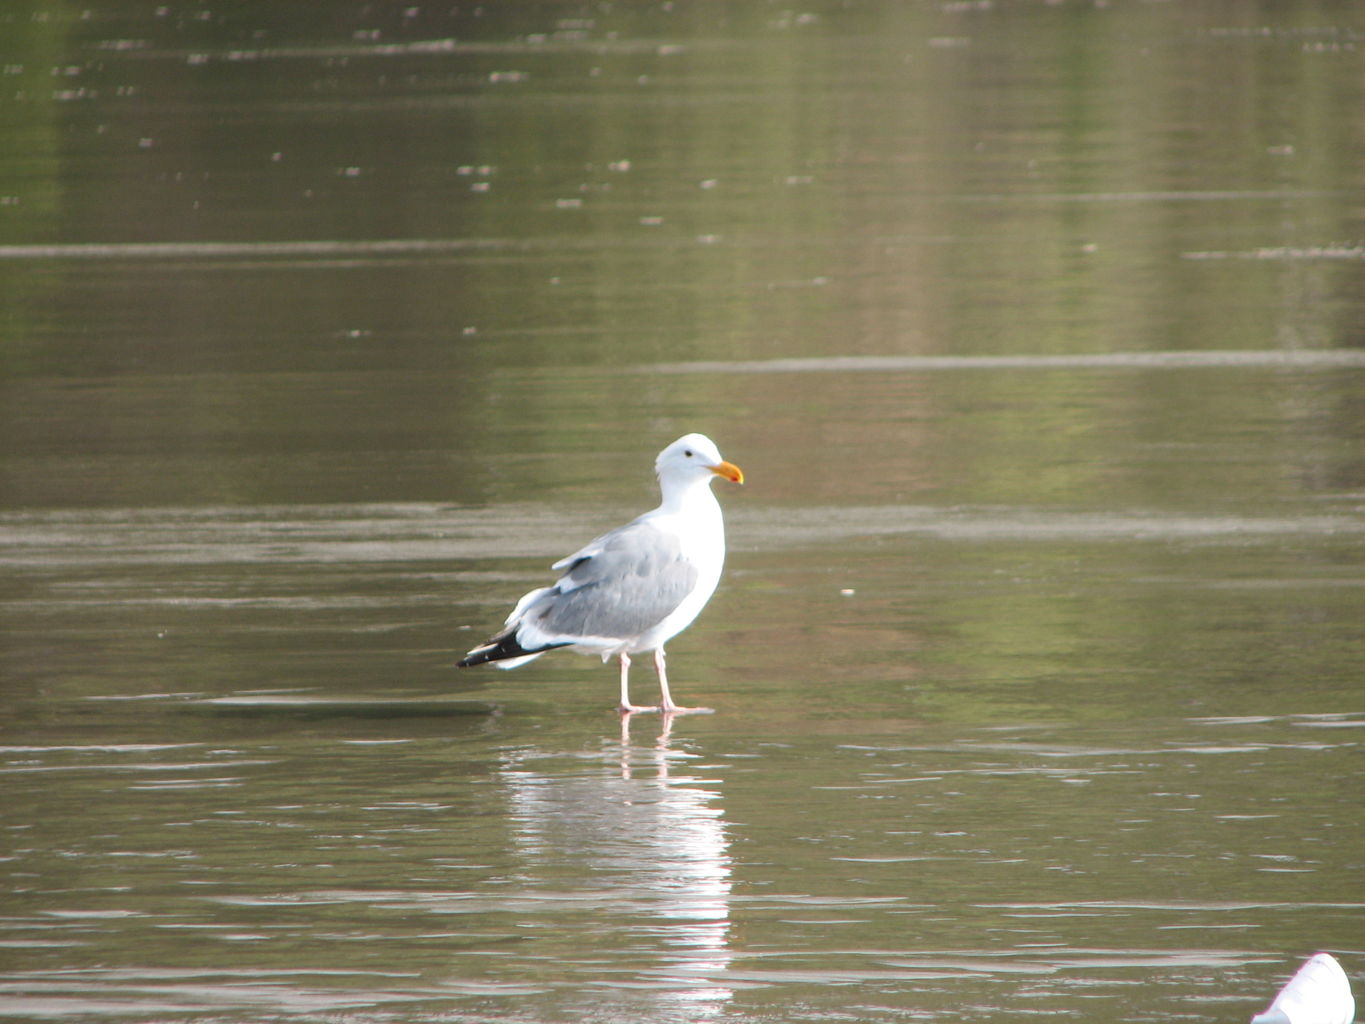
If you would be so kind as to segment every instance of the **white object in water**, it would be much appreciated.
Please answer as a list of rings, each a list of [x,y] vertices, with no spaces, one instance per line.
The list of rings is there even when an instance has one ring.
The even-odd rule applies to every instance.
[[[1354,1001],[1347,976],[1336,959],[1328,953],[1318,953],[1309,959],[1280,991],[1266,1010],[1251,1019],[1251,1024],[1351,1024],[1354,1017]]]

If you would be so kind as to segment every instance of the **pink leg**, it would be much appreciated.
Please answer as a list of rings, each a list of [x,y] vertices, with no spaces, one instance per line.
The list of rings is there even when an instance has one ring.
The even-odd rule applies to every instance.
[[[661,646],[654,652],[654,663],[659,682],[661,693],[661,699],[660,710],[666,714],[681,713],[710,713],[712,709],[701,707],[685,707],[675,704],[671,696],[666,675],[665,660],[665,652]]]
[[[628,692],[628,676],[631,663],[630,659],[626,653],[622,652],[619,656],[620,666],[620,698],[618,706],[618,711],[623,714],[646,711],[655,711],[660,709],[653,706],[635,706],[630,703]]]

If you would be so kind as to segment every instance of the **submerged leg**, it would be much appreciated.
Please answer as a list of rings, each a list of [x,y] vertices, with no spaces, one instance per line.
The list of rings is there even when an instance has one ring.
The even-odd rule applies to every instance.
[[[654,651],[654,663],[661,691],[661,699],[660,710],[666,714],[679,713],[710,713],[713,709],[702,707],[685,707],[675,704],[671,696],[667,679],[665,663],[665,652],[661,646]]]
[[[619,654],[620,670],[620,698],[618,706],[618,711],[623,714],[646,711],[660,710],[653,706],[640,707],[631,705],[628,694],[628,676],[631,663],[630,659],[624,651]]]

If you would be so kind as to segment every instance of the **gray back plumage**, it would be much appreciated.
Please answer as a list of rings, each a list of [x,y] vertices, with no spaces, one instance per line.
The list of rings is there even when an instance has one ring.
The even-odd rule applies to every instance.
[[[665,619],[693,591],[699,575],[695,566],[684,559],[678,539],[638,520],[601,537],[585,548],[568,566],[560,581],[528,609],[525,616],[548,634],[569,637],[631,637],[643,633]]]

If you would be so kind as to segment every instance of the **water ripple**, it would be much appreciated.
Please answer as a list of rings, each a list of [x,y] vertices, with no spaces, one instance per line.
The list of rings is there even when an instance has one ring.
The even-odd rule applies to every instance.
[[[1216,368],[1321,370],[1365,367],[1365,349],[1268,349],[1264,350],[1208,350],[958,356],[913,355],[845,356],[759,360],[703,361],[652,364],[636,369],[663,374],[736,374],[928,372],[979,370],[1170,370]]]

